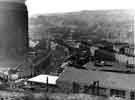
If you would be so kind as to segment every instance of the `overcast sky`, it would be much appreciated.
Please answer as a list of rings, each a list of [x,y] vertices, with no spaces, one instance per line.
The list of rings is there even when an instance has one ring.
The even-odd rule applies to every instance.
[[[29,15],[43,14],[44,12],[44,14],[49,13],[54,13],[69,12],[74,11],[87,10],[104,9],[135,9],[135,0],[27,0],[26,4],[28,5]]]

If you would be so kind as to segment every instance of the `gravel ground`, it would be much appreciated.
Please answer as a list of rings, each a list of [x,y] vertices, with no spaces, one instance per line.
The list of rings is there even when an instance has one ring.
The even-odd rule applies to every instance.
[[[30,94],[22,92],[19,92],[15,91],[17,92],[9,91],[0,91],[0,100],[31,100],[30,99]],[[28,99],[28,98],[29,98],[29,99]]]
[[[93,96],[85,94],[72,94],[56,93],[34,93],[18,92],[4,91],[0,91],[0,100],[107,100],[107,98],[103,97]]]

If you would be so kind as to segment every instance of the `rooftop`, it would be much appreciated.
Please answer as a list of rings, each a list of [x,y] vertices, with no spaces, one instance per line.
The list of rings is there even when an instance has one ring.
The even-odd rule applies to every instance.
[[[60,76],[58,80],[57,81],[57,82],[61,81],[65,81],[70,83],[75,82],[85,85],[89,85],[95,81],[99,81],[100,86],[103,87],[116,89],[129,90],[135,90],[135,74],[131,74],[115,73],[111,72],[95,71],[87,70],[83,70],[72,68],[67,68]]]
[[[48,79],[48,84],[50,84],[55,85],[56,83],[57,78],[58,80],[58,76],[46,75],[39,75],[37,76],[32,78],[27,81],[31,81],[30,82],[42,83],[46,84],[47,82],[47,77]]]
[[[8,57],[0,57],[0,71],[5,71],[11,68],[15,68],[19,65],[24,63],[26,58],[23,56],[20,56],[16,57],[8,58],[10,57],[6,58]]]
[[[110,61],[105,61],[105,65],[103,66],[97,66],[93,64],[95,63],[91,62],[89,62],[83,66],[85,67],[85,68],[89,70],[96,70],[105,71],[118,72],[123,72],[132,71],[130,72],[135,73],[134,65],[135,67],[135,65],[131,64],[132,66],[131,67],[133,68],[128,68],[125,63],[111,62],[112,61],[108,62]]]

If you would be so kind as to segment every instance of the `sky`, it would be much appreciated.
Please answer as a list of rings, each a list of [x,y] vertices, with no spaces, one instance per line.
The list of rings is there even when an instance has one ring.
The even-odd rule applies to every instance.
[[[74,11],[87,10],[98,10],[105,9],[103,10],[110,9],[135,9],[134,4],[135,4],[135,0],[27,0],[26,3],[27,7],[28,5],[29,14],[30,16],[38,14],[42,14],[55,13],[70,12]]]

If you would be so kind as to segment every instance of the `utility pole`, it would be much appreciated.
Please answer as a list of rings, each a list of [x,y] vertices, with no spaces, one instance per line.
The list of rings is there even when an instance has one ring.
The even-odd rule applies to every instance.
[[[46,81],[46,85],[47,89],[46,87],[46,92],[48,92],[48,79],[49,81],[48,77],[48,75]]]

